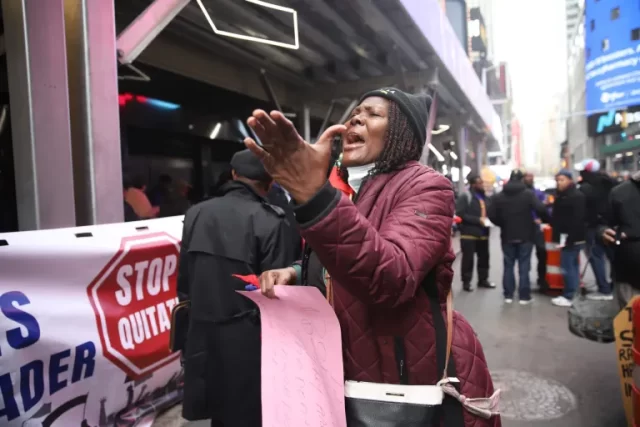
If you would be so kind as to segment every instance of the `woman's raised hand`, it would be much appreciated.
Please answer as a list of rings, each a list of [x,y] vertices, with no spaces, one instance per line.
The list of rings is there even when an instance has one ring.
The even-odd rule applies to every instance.
[[[292,122],[278,111],[273,111],[269,114],[262,110],[255,110],[247,123],[255,132],[262,144],[262,148],[251,138],[245,138],[245,146],[261,159],[266,169],[277,182],[290,193],[293,199],[298,203],[306,203],[326,183],[331,154],[331,143],[334,137],[345,133],[347,128],[343,125],[336,125],[327,129],[315,144],[311,145],[302,138],[296,130]]]

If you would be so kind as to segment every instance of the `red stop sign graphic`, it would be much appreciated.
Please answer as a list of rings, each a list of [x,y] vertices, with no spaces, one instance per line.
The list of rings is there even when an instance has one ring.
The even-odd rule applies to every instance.
[[[175,360],[180,355],[169,351],[171,309],[178,303],[176,288],[180,241],[165,233],[153,233],[139,236],[123,238],[119,251],[107,264],[88,287],[87,292],[95,314],[103,350],[104,356],[133,378],[145,375]]]

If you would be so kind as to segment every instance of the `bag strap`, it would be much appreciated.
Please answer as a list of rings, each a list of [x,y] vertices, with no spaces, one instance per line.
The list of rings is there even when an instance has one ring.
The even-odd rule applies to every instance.
[[[448,292],[446,307],[446,323],[441,311],[435,272],[433,269],[425,278],[424,287],[425,291],[429,299],[436,338],[436,352],[438,373],[442,373],[442,377],[456,378],[457,374],[455,364],[451,359],[451,354],[453,327],[453,316],[452,291]],[[443,425],[449,427],[464,427],[463,406],[461,403],[446,393],[442,405],[442,415]],[[456,382],[453,387],[458,387]]]
[[[442,370],[443,374],[443,379],[447,377],[448,366],[451,358],[452,337],[453,331],[453,322],[452,291],[450,290],[447,296],[446,305],[447,324],[446,327],[446,354],[445,365]]]

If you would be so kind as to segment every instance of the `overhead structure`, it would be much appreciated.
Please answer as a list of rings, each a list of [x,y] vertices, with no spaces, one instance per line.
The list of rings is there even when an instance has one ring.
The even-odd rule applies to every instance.
[[[247,41],[265,44],[288,49],[299,49],[299,39],[297,13],[295,9],[281,6],[268,2],[260,0],[244,0],[247,2],[277,13],[280,12],[288,15],[292,18],[293,34],[293,43],[288,43],[252,35],[247,35],[236,32],[222,30],[216,25],[203,1],[204,0],[196,0],[202,12],[210,26],[216,35],[234,38]],[[234,7],[232,4],[230,7]]]
[[[140,56],[138,61],[190,78],[269,102],[293,116],[307,139],[312,140],[311,120],[317,120],[313,134],[332,124],[345,120],[362,93],[382,86],[393,86],[415,93],[437,93],[438,106],[430,146],[423,157],[430,165],[442,170],[464,170],[466,165],[479,169],[487,152],[502,151],[503,129],[501,121],[440,5],[434,0],[356,0],[345,2],[322,0],[278,0],[277,5],[261,0],[197,0],[186,5],[182,11]],[[149,0],[128,0],[117,5],[118,22],[128,23],[149,5]],[[443,145],[457,143],[456,150],[447,150]],[[268,74],[268,89],[264,78]]]

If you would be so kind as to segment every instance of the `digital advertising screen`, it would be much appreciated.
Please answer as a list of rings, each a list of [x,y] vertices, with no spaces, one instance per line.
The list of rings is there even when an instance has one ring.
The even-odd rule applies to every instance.
[[[640,104],[640,0],[586,0],[586,6],[584,26],[585,42],[586,111],[601,112],[607,110],[620,109]]]

